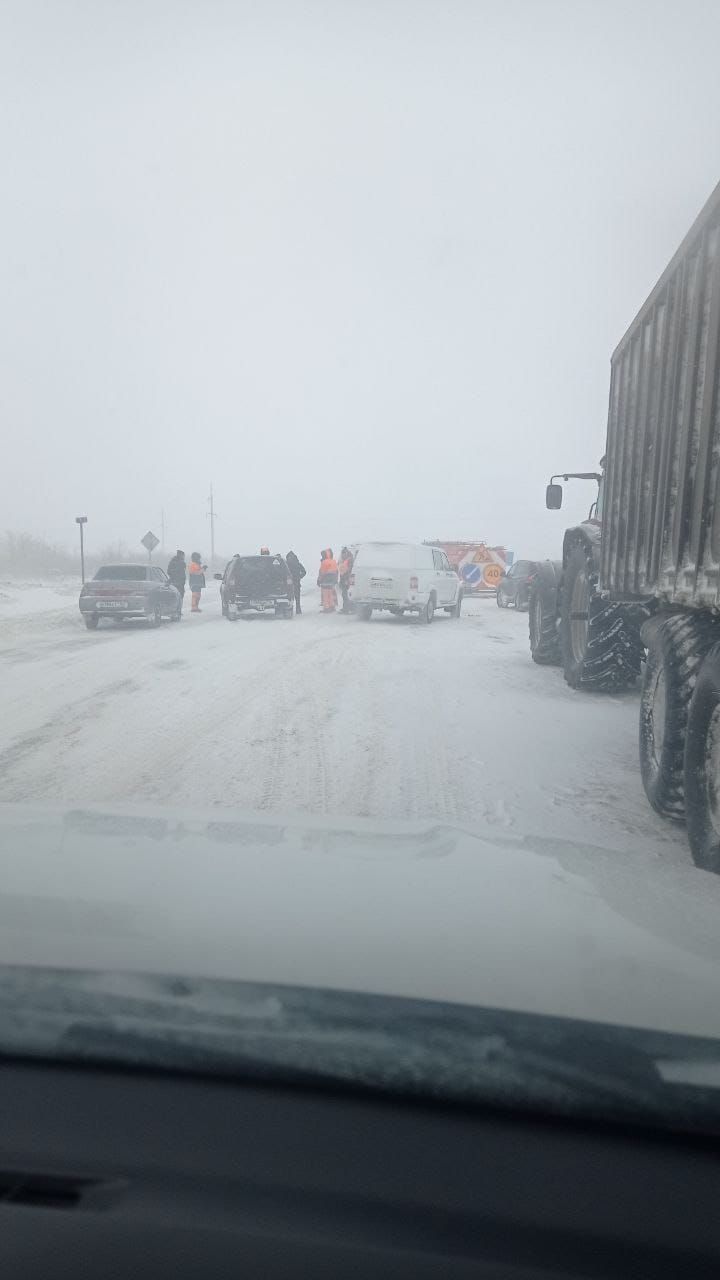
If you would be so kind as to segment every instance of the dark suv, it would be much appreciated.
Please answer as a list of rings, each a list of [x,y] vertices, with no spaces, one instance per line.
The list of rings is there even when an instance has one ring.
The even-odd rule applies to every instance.
[[[228,563],[223,574],[215,574],[216,578],[222,582],[220,588],[223,616],[234,622],[242,612],[250,611],[263,612],[273,609],[276,617],[292,618],[294,611],[294,587],[286,562],[281,555],[264,555],[242,556],[237,555]]]
[[[503,576],[497,588],[497,605],[501,608],[507,608],[512,603],[518,609],[527,610],[529,606],[529,595],[531,583],[537,571],[537,562],[520,560],[513,564]]]
[[[84,584],[78,601],[88,629],[96,629],[102,616],[117,620],[143,619],[150,625],[159,627],[164,616],[176,621],[180,617],[182,604],[181,596],[162,569],[153,565],[117,564],[101,567],[90,582]]]

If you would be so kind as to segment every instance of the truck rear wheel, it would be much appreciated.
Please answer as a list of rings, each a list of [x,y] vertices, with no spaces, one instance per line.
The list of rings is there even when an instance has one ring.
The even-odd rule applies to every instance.
[[[707,654],[698,673],[689,709],[684,762],[684,778],[686,819],[691,852],[696,865],[710,872],[720,873],[720,645],[716,645]]]
[[[623,606],[604,601],[597,593],[597,576],[591,550],[579,542],[571,551],[565,570],[562,598],[560,637],[565,679],[571,687],[602,691],[617,691],[633,685],[640,671],[642,648],[638,627],[631,623]]]
[[[556,585],[537,579],[531,586],[529,602],[529,631],[531,654],[534,662],[541,665],[558,665],[562,662],[558,630],[558,606]]]
[[[639,748],[642,781],[649,802],[656,811],[667,818],[682,819],[685,811],[684,780],[684,758],[690,700],[700,667],[707,652],[720,637],[720,631],[708,617],[683,613],[649,621],[642,629],[642,636],[648,650],[643,677],[640,708]]]

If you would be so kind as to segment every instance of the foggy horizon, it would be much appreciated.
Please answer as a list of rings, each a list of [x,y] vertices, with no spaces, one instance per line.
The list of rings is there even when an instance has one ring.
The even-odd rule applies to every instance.
[[[527,556],[556,555],[564,527],[586,514],[594,495],[587,483],[568,486],[563,511],[545,512],[544,487],[552,471],[594,469],[604,450],[610,355],[717,181],[719,90],[711,69],[720,14],[706,3],[676,4],[484,4],[216,4],[8,4],[0,17],[1,131],[7,178],[2,211],[3,353],[0,404],[11,464],[1,526],[76,549],[75,515],[86,515],[89,552],[120,539],[141,557],[140,537],[165,514],[165,549],[210,552],[206,498],[214,483],[218,555],[295,548],[311,569],[321,546],[371,539],[479,539]]]

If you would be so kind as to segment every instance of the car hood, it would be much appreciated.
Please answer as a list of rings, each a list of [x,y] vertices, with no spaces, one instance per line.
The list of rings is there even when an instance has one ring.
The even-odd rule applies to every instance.
[[[286,984],[464,1003],[708,1036],[720,1036],[720,937],[717,928],[720,882],[691,869],[655,879],[651,896],[637,882],[632,893],[621,878],[573,870],[573,849],[548,841],[502,840],[454,827],[249,816],[228,811],[205,813],[105,806],[68,810],[0,805],[0,965],[155,973]]]

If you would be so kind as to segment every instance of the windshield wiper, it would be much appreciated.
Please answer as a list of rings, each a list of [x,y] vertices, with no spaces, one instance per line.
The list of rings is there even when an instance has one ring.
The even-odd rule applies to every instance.
[[[673,1080],[669,1062],[717,1063],[719,1042],[560,1018],[437,1002],[273,985],[122,975],[7,969],[0,972],[0,1053],[215,1075],[281,1084],[361,1090],[465,1104],[482,1104],[720,1132],[720,1089]]]

